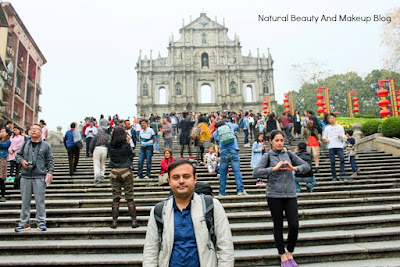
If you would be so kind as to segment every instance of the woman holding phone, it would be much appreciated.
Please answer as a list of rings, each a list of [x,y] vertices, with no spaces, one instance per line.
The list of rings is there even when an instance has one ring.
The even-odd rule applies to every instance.
[[[253,177],[259,177],[268,178],[267,200],[273,221],[274,227],[274,234],[275,244],[278,250],[281,260],[281,267],[292,267],[297,266],[292,254],[294,250],[297,241],[299,225],[298,219],[297,196],[293,179],[293,172],[298,173],[305,173],[310,170],[310,166],[291,151],[287,151],[284,147],[284,133],[278,130],[273,130],[270,135],[270,142],[272,147],[268,152],[263,155],[253,172]],[[285,249],[283,235],[283,212],[284,210],[288,221],[288,231],[287,252]]]

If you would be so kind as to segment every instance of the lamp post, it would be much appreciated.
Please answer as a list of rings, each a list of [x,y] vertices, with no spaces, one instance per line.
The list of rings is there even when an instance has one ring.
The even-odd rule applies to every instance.
[[[378,83],[380,88],[381,88],[378,92],[378,93],[381,92],[381,94],[385,91],[381,91],[384,90],[387,92],[385,96],[384,94],[384,99],[378,94],[382,99],[380,102],[385,99],[388,94],[390,97],[390,104],[392,108],[392,112],[391,113],[389,109],[389,113],[386,111],[383,113],[388,114],[387,116],[382,116],[385,118],[389,115],[392,114],[392,116],[399,116],[398,109],[399,111],[399,108],[397,104],[397,100],[398,101],[396,96],[397,92],[396,93],[394,79],[392,78],[388,79],[379,80]],[[389,91],[383,88],[385,86],[385,82],[389,84]],[[390,105],[386,105],[385,107],[386,107]]]
[[[348,97],[349,109],[350,117],[353,118],[354,118],[354,114],[358,114],[359,110],[358,106],[359,106],[357,94],[356,92],[348,92]],[[353,98],[351,97],[354,96]],[[354,110],[354,113],[353,112]]]
[[[327,113],[329,114],[331,112],[330,107],[330,100],[329,91],[329,87],[320,87],[317,89],[319,94],[317,96],[318,101],[319,100],[321,100],[317,102],[317,105],[319,108],[318,110],[323,112],[317,112],[320,113]],[[325,95],[321,95],[323,90],[325,90]],[[320,103],[319,105],[318,103],[320,102],[324,105],[320,106],[318,106],[322,104]],[[322,98],[318,98],[319,97],[320,97],[322,96]],[[324,98],[324,101],[322,101],[323,100]]]

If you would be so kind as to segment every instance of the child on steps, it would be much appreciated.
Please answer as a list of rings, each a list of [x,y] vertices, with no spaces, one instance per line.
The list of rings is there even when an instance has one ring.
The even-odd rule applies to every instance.
[[[265,151],[266,147],[266,146],[264,143],[264,135],[262,132],[258,134],[255,141],[252,146],[252,150],[251,165],[253,169],[255,168]],[[265,186],[265,184],[262,180],[262,178],[257,178],[256,185],[260,187],[263,186]]]

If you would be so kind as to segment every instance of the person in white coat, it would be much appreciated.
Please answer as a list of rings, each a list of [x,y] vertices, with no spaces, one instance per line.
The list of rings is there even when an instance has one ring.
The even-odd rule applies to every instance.
[[[169,176],[168,181],[174,196],[169,198],[164,206],[162,214],[163,222],[162,241],[160,246],[159,241],[157,224],[154,213],[154,207],[151,211],[148,223],[143,256],[143,267],[157,266],[161,267],[176,266],[197,267],[234,266],[234,249],[232,236],[227,216],[221,204],[217,199],[213,199],[214,209],[214,227],[216,239],[216,248],[209,238],[210,238],[207,225],[204,219],[203,204],[202,197],[194,192],[195,185],[197,181],[196,168],[186,160],[177,160],[169,165],[168,172]]]

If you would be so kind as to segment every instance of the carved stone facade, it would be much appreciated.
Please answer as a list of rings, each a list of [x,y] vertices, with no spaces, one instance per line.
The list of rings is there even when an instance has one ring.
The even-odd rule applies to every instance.
[[[241,52],[241,46],[239,38],[236,34],[233,41],[227,36],[228,28],[207,17],[205,13],[201,13],[199,18],[180,29],[181,38],[174,42],[174,36],[170,38],[168,49],[168,56],[164,58],[159,55],[157,59],[152,59],[152,50],[148,59],[146,55],[142,60],[141,52],[136,66],[137,74],[137,114],[159,113],[157,114],[186,111],[209,112],[220,110],[235,110],[239,109],[261,111],[264,96],[270,96],[273,107],[268,110],[274,110],[275,96],[273,73],[273,61],[268,48],[267,56],[259,54],[259,49],[257,49],[257,56],[252,56],[250,52],[248,56],[243,56]]]

